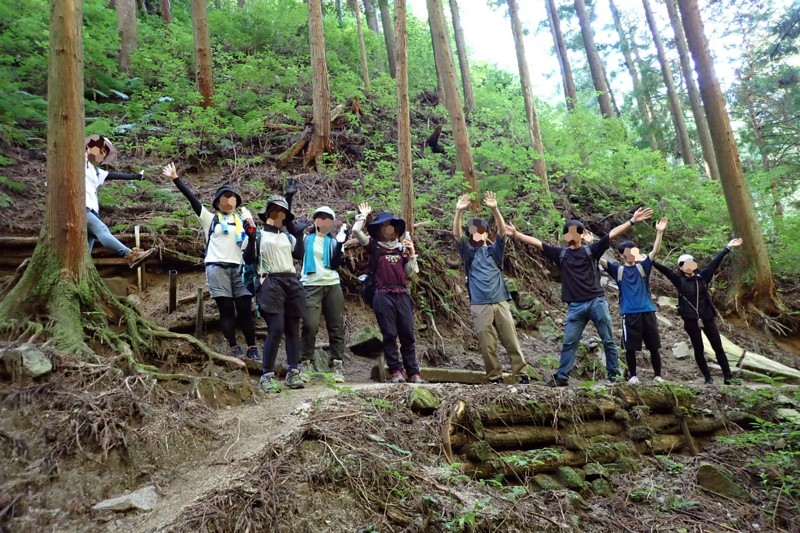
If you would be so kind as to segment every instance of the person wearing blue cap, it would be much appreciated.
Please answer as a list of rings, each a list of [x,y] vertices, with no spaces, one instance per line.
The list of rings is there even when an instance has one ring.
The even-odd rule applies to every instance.
[[[393,383],[423,383],[415,352],[415,337],[412,302],[407,288],[408,278],[419,272],[414,244],[406,230],[406,223],[389,212],[381,211],[367,227],[367,235],[362,231],[372,210],[368,203],[361,203],[352,233],[362,246],[366,247],[370,261],[368,280],[373,292],[367,298],[374,312],[383,337],[382,346]],[[397,347],[398,338],[400,342],[400,353]]]

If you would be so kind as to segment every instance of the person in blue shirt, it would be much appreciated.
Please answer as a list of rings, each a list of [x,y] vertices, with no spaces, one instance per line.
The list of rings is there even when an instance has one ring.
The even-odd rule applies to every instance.
[[[661,345],[656,316],[656,308],[650,297],[649,281],[654,259],[660,250],[668,219],[663,217],[656,225],[656,238],[651,252],[646,256],[642,256],[635,244],[629,240],[619,243],[618,250],[625,262],[620,265],[601,258],[600,263],[618,285],[620,297],[620,310],[623,320],[623,332],[622,341],[629,373],[629,383],[636,385],[640,384],[636,367],[636,353],[641,350],[643,344],[650,352],[655,382],[661,382],[661,359],[659,351]]]

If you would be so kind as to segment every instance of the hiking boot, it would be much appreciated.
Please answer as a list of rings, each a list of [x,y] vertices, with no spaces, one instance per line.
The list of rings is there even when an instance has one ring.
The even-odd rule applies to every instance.
[[[566,380],[556,377],[558,376],[553,376],[550,380],[546,382],[546,386],[555,388],[556,387],[567,387],[568,385],[568,380]]]
[[[653,380],[656,383],[662,383],[667,381],[660,376],[655,376]]]
[[[134,269],[153,256],[158,252],[157,248],[152,248],[146,251],[143,250],[137,247],[135,247],[124,257],[130,269]]]
[[[632,376],[628,381],[629,384],[634,385],[640,385],[641,383],[638,377],[636,376]]]
[[[311,379],[311,374],[314,368],[312,361],[301,361],[298,371],[299,371],[300,379],[304,382],[309,382]]]
[[[343,360],[334,359],[332,365],[334,377],[334,383],[344,383],[345,379],[343,371]]]
[[[518,383],[521,384],[530,384],[530,380],[529,376],[525,375],[518,377]]]
[[[405,383],[406,381],[405,377],[402,370],[398,370],[394,372],[393,371],[391,378],[391,382],[394,383]]]
[[[259,352],[258,348],[255,346],[249,346],[246,353],[247,358],[254,360],[259,360],[261,359],[261,355]]]
[[[242,348],[238,345],[237,345],[230,347],[230,353],[231,357],[233,357],[237,359],[242,359],[244,356],[244,352]]]
[[[262,391],[268,394],[281,393],[281,386],[280,382],[275,375],[273,371],[262,375],[260,379],[259,385]]]
[[[299,369],[291,369],[288,373],[284,383],[287,386],[291,389],[301,389],[305,386],[301,377]]]
[[[488,382],[488,384],[493,385],[501,385],[504,383],[502,377],[500,378],[490,379]]]
[[[415,384],[422,384],[427,383],[421,376],[418,372],[410,377],[408,381]]]
[[[709,385],[714,383],[712,376],[708,375],[709,376],[705,376],[704,384],[705,384]]]

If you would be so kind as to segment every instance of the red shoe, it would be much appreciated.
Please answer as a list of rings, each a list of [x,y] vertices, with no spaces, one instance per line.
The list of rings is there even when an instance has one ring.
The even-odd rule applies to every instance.
[[[391,378],[391,382],[394,383],[405,383],[406,381],[403,370],[398,370],[394,372],[393,371]]]
[[[417,384],[422,384],[427,383],[421,376],[418,372],[417,374],[412,375],[410,379],[408,380],[412,383]]]

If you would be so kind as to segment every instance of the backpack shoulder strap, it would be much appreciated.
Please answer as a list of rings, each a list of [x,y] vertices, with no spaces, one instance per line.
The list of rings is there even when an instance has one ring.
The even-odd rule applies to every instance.
[[[623,268],[624,268],[623,264],[618,266],[617,275],[617,284],[619,285],[621,282],[623,278],[624,273]]]
[[[562,248],[560,253],[559,256],[559,266],[562,264],[567,252],[567,248]]]
[[[646,274],[643,267],[640,263],[636,263],[636,265],[635,265],[640,275],[643,279],[646,279]]]
[[[219,218],[217,213],[214,213],[206,238],[204,255],[204,259],[207,256],[208,250],[210,244],[210,240],[214,232],[216,226],[219,222]]]

